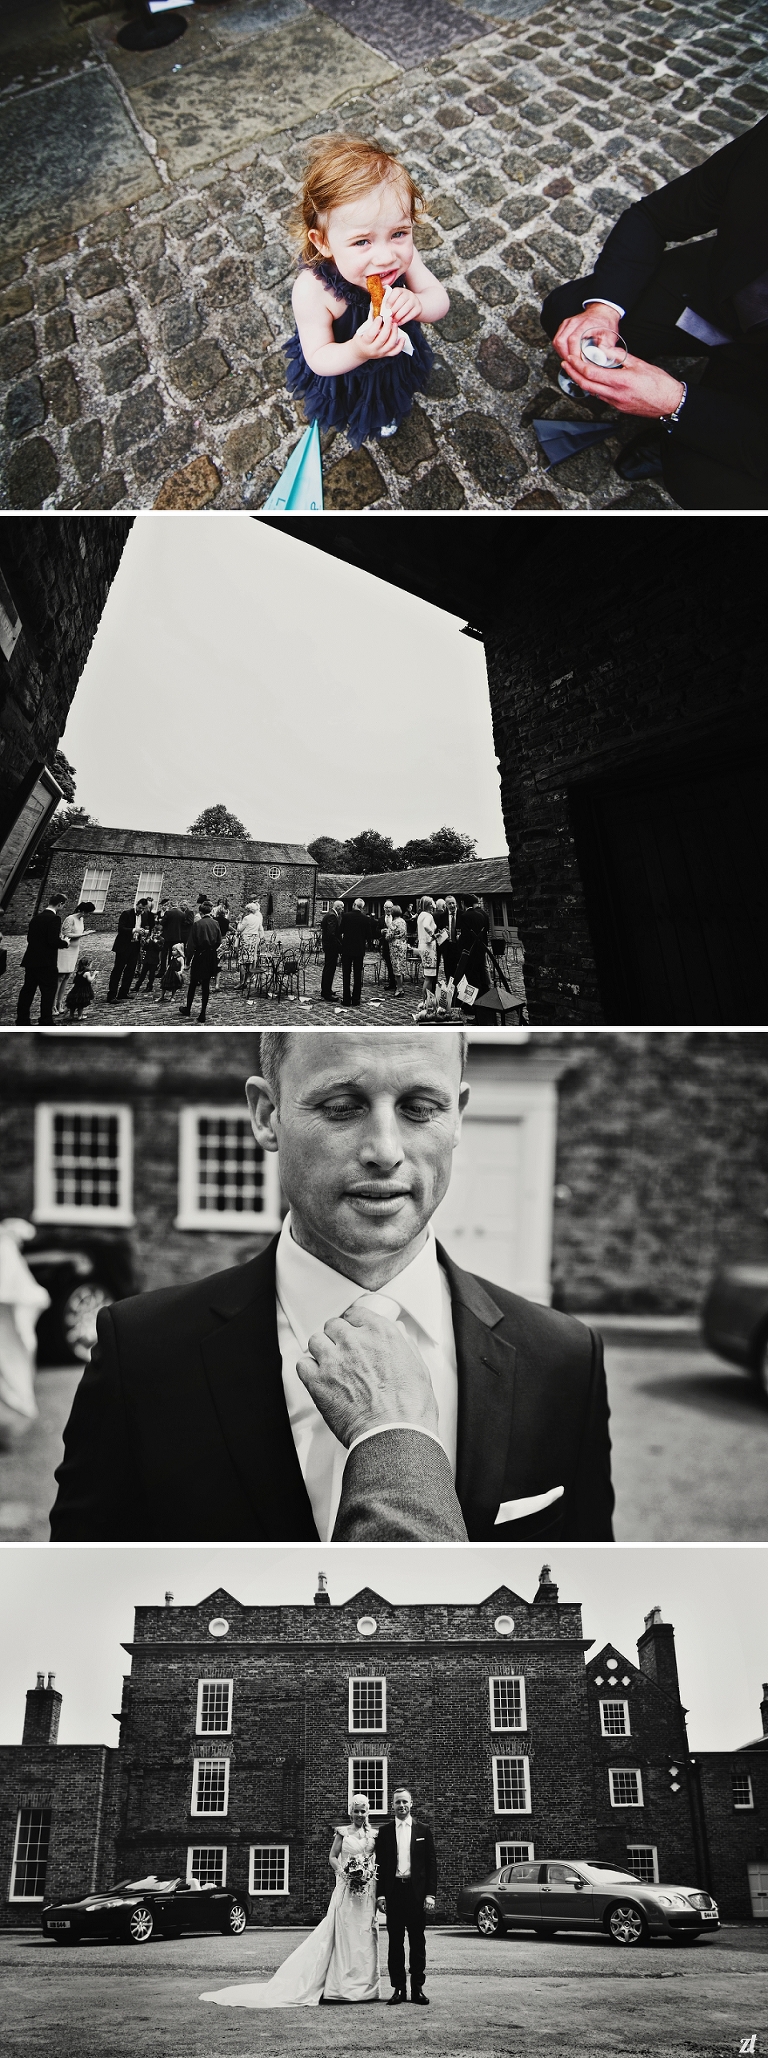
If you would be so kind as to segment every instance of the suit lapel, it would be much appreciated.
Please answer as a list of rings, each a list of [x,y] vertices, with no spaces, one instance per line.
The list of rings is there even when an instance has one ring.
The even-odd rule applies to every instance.
[[[241,1292],[237,1278],[229,1280],[212,1306],[219,1325],[201,1341],[201,1351],[212,1400],[231,1462],[254,1510],[254,1523],[269,1540],[317,1540],[317,1531],[296,1453],[282,1385],[282,1364],[278,1341],[275,1296],[275,1242],[250,1266],[243,1268]]]
[[[503,1494],[514,1406],[516,1349],[497,1333],[504,1314],[477,1279],[453,1265],[439,1245],[438,1254],[449,1278],[458,1374],[458,1437],[456,1490],[465,1520],[474,1509],[493,1521]]]

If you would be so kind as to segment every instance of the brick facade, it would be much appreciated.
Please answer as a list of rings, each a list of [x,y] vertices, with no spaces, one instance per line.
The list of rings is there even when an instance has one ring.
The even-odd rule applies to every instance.
[[[50,1805],[54,1824],[47,1892],[81,1891],[114,1877],[186,1875],[189,1849],[206,1845],[225,1849],[227,1883],[247,1893],[252,1846],[288,1847],[288,1891],[254,1898],[258,1923],[315,1922],[326,1909],[330,1886],[328,1855],[335,1827],[347,1817],[350,1756],[382,1757],[388,1769],[387,1813],[396,1783],[410,1785],[416,1811],[433,1825],[439,1858],[438,1919],[453,1919],[459,1887],[494,1870],[497,1843],[532,1844],[535,1856],[596,1856],[628,1867],[630,1845],[654,1848],[661,1880],[710,1887],[728,1920],[750,1919],[746,1866],[761,1849],[768,1790],[768,1751],[707,1754],[689,1763],[685,1718],[675,1681],[673,1631],[651,1610],[634,1664],[610,1643],[588,1660],[579,1603],[563,1601],[547,1567],[532,1602],[503,1585],[479,1604],[394,1604],[368,1587],[337,1607],[322,1586],[310,1605],[245,1606],[222,1587],[194,1606],[138,1607],[122,1701],[119,1749],[28,1744],[0,1751],[0,1919],[13,1923],[31,1914],[8,1899],[15,1826],[20,1805]],[[216,1815],[193,1813],[194,1762],[214,1757],[229,1763],[227,1809]],[[517,1811],[494,1806],[493,1756],[528,1760],[531,1808]],[[357,1732],[350,1724],[350,1681],[361,1676],[386,1683],[384,1728]],[[232,1681],[231,1723],[222,1735],[197,1733],[199,1681]],[[524,1682],[525,1704],[519,1729],[492,1727],[490,1681],[507,1675]],[[609,1768],[633,1768],[642,1780],[642,1807],[610,1807]],[[755,1767],[756,1808],[748,1818],[732,1813],[731,1765]],[[628,1702],[630,1733],[605,1738],[598,1705],[608,1696]]]
[[[134,518],[21,518],[6,516],[0,532],[0,566],[23,626],[10,660],[0,659],[0,836],[13,818],[15,797],[32,766],[52,761]]]
[[[300,846],[156,833],[103,829],[93,826],[66,831],[55,847],[40,895],[41,906],[53,891],[63,892],[73,906],[80,897],[87,866],[111,873],[104,910],[88,918],[88,927],[101,931],[115,931],[120,911],[135,904],[140,873],[162,873],[162,896],[179,905],[195,909],[199,894],[206,894],[214,905],[221,899],[228,900],[232,919],[237,922],[247,902],[259,901],[264,919],[277,929],[295,927],[301,914],[303,928],[314,923],[317,867],[307,851]]]

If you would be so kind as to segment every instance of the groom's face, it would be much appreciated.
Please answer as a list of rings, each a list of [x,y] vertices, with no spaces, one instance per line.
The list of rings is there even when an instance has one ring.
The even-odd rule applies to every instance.
[[[292,1036],[280,1075],[279,1108],[272,1108],[264,1128],[265,1101],[248,1086],[257,1139],[279,1149],[281,1184],[291,1207],[295,1239],[330,1265],[354,1278],[356,1261],[414,1255],[424,1239],[427,1225],[447,1189],[468,1089],[462,1086],[459,1039],[448,1033],[365,1034],[346,1031]]]

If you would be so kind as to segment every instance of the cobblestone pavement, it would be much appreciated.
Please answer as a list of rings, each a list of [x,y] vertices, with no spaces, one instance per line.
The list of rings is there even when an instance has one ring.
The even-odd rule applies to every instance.
[[[625,2058],[730,2058],[752,2031],[761,2053],[768,2021],[765,1924],[728,1928],[684,1952],[665,1942],[648,1950],[620,1953],[601,1937],[571,1935],[543,1941],[521,1933],[488,1943],[467,1927],[428,1927],[426,1988],[432,2006],[414,2017],[410,2007],[387,2012],[388,1978],[382,1979],[382,2003],[366,2009],[338,2006],[283,2010],[255,2018],[239,2008],[212,2008],[200,2003],[200,1992],[270,1976],[308,1932],[301,1929],[248,1929],[242,1939],[188,1936],[175,1943],[158,1937],[140,1951],[98,1942],[73,1952],[57,1950],[32,1929],[0,1938],[4,1999],[4,2053],[26,2058],[89,2058],[234,2058],[327,2052],[349,2055],[434,2053],[436,2058],[574,2058],[585,2053]]]
[[[351,451],[342,433],[324,439],[327,509],[663,509],[674,504],[655,482],[627,488],[611,467],[619,446],[615,436],[547,473],[530,422],[543,414],[589,418],[556,389],[557,362],[538,325],[539,302],[556,281],[588,267],[620,209],[709,155],[768,109],[765,0],[639,0],[607,8],[604,0],[419,0],[200,0],[181,41],[146,56],[121,51],[114,38],[126,14],[121,1],[7,0],[0,32],[0,149],[14,172],[0,204],[0,355],[5,427],[1,504],[24,508],[262,507],[303,426],[286,392],[281,345],[291,331],[290,290],[296,264],[286,229],[309,139],[332,128],[355,129],[398,149],[425,188],[430,213],[417,238],[433,270],[450,285],[451,312],[432,334],[438,357],[430,388],[392,441]]]
[[[333,1008],[320,999],[321,964],[310,964],[306,970],[306,991],[300,998],[264,999],[246,998],[240,988],[237,971],[222,971],[218,991],[211,994],[207,1018],[209,1028],[244,1026],[256,1029],[263,1025],[296,1026],[329,1026],[338,1020],[357,1024],[358,1015],[341,1007]],[[105,997],[112,968],[111,936],[89,938],[89,955],[98,973],[96,998],[83,1020],[88,1027],[181,1027],[178,1002],[160,1002],[156,992],[148,996],[145,989],[125,1003],[111,1005]],[[421,998],[421,986],[409,980],[401,1000],[389,994],[385,983],[378,984],[367,966],[358,1021],[372,1027],[394,1026],[409,1027]],[[8,969],[0,984],[0,1026],[15,1023],[17,995],[23,979],[21,967],[25,938],[7,937]],[[521,972],[512,966],[510,980],[514,996],[524,1003],[524,989]],[[340,964],[333,985],[341,997],[342,981]],[[193,1003],[193,1022],[199,1017],[199,995]],[[36,1023],[38,1003],[36,999],[32,1011]]]

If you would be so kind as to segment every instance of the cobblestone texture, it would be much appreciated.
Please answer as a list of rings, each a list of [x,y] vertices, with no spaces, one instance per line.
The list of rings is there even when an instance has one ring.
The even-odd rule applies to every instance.
[[[70,71],[100,65],[139,129],[155,189],[72,232],[17,252],[13,233],[0,272],[0,397],[4,426],[1,504],[13,507],[261,507],[304,427],[285,388],[282,346],[291,330],[290,292],[295,263],[286,227],[310,140],[334,127],[366,133],[399,150],[426,191],[430,214],[417,236],[427,261],[450,288],[451,312],[432,334],[438,358],[429,391],[392,441],[352,452],[341,432],[323,438],[328,509],[662,509],[673,504],[659,484],[626,487],[611,466],[632,425],[548,473],[531,424],[535,415],[589,419],[588,407],[566,401],[556,387],[557,362],[537,321],[541,298],[561,277],[589,267],[621,207],[713,153],[768,109],[765,0],[638,1],[607,12],[602,0],[487,0],[471,9],[443,0],[425,12],[422,38],[405,39],[394,60],[388,7],[332,0],[307,8],[298,0],[227,0],[223,7],[196,6],[186,38],[169,52],[127,60],[113,41],[123,13],[71,5]],[[392,73],[351,100],[335,99],[331,72],[322,110],[279,131],[242,141],[243,109],[238,107],[236,152],[221,116],[186,153],[208,158],[173,177],[145,118],[153,94],[171,104],[170,64],[177,51],[198,96],[215,63],[269,63],[298,31],[311,40],[314,22],[357,43],[360,77]],[[17,65],[8,90],[17,116],[20,92],[33,116],[49,91]],[[57,48],[58,76],[66,77],[67,50]]]
[[[403,998],[396,999],[388,993],[386,983],[375,983],[370,961],[366,966],[360,1013],[327,1005],[320,997],[322,961],[306,968],[306,991],[300,997],[284,995],[279,1001],[243,996],[236,971],[222,970],[218,992],[211,994],[207,1019],[210,1028],[279,1026],[330,1027],[343,1023],[378,1028],[388,1026],[410,1027],[421,999],[421,984],[408,979]],[[88,1027],[180,1028],[178,1000],[159,1001],[157,982],[152,995],[143,990],[126,1002],[113,1005],[106,1000],[107,988],[114,961],[111,951],[111,935],[90,934],[82,955],[87,955],[97,975],[96,997],[84,1020]],[[7,974],[0,982],[0,1025],[9,1026],[15,1023],[16,999],[23,977],[21,962],[26,938],[9,934],[5,940],[8,956]],[[521,965],[507,969],[516,1002],[526,1003]],[[338,964],[333,988],[342,999],[342,970]],[[296,931],[281,932],[286,947],[295,941]],[[199,993],[193,1004],[193,1021],[198,1020]],[[456,1014],[456,1026],[461,1027],[461,1016]],[[35,1001],[33,1011],[36,1022],[38,1005]]]

